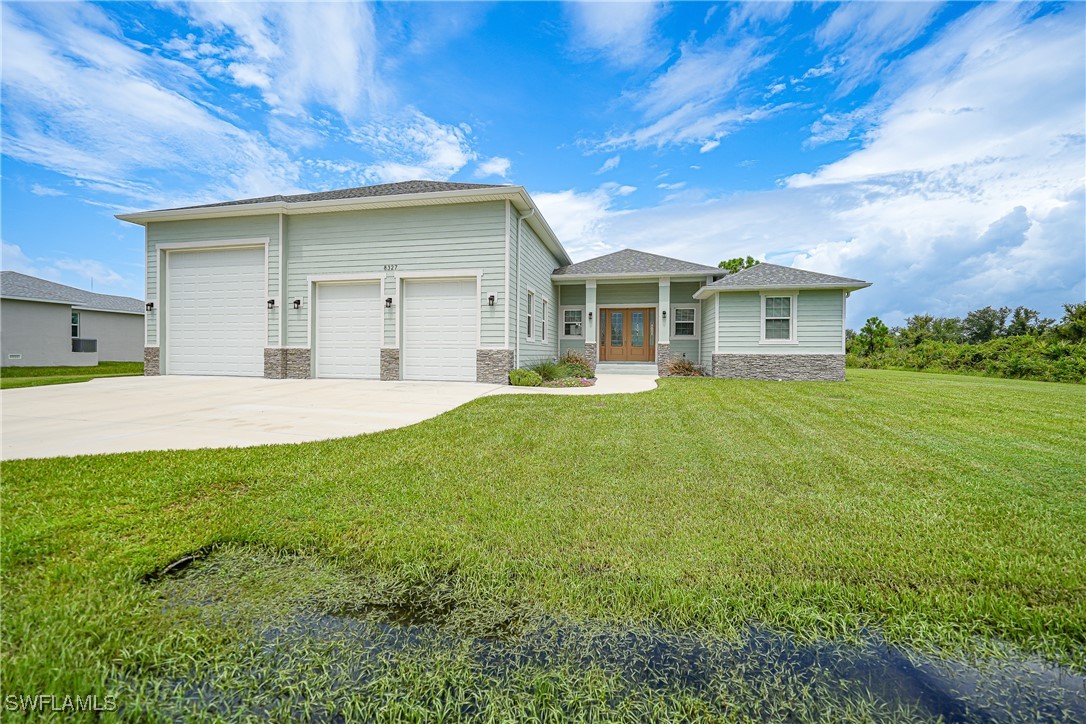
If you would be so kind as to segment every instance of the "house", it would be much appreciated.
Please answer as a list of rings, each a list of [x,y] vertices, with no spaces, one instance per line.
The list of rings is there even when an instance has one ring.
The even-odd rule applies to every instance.
[[[729,276],[719,268],[628,250],[574,264],[523,186],[411,181],[319,193],[270,197],[118,215],[145,228],[147,260],[146,374],[188,374],[429,380],[505,383],[510,369],[575,349],[591,361],[663,366],[670,357],[684,357],[705,366],[716,376],[785,379],[842,379],[844,374],[844,317],[846,296],[868,283],[765,264]]]
[[[12,271],[2,271],[0,277],[0,361],[3,366],[96,366],[99,361],[142,361],[144,357],[144,302],[136,298],[93,293]]]

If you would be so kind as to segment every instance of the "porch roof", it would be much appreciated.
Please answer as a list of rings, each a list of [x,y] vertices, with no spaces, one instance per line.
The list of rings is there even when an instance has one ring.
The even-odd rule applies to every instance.
[[[630,249],[624,249],[616,252],[559,268],[552,273],[552,279],[559,280],[585,279],[601,277],[651,277],[680,275],[695,276],[720,276],[726,272],[719,268]]]

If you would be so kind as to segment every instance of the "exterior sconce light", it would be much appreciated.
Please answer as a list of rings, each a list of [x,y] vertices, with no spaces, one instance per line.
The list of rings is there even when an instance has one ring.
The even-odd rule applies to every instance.
[[[493,294],[488,295],[488,306],[492,306],[491,307],[495,306],[496,298],[497,297]]]
[[[267,302],[267,308],[272,311],[275,307],[275,300],[270,298]]]
[[[154,302],[147,302],[145,306],[147,312],[153,312],[154,308]]]
[[[391,308],[393,303],[393,298],[389,297],[384,300],[384,305],[386,309],[390,309]]]
[[[588,314],[588,320],[591,321],[592,321],[593,317],[593,312],[589,311]]]
[[[667,317],[667,312],[666,310],[662,310],[662,317],[665,321]]]
[[[299,298],[300,299],[295,299],[293,302],[294,309],[298,310],[299,309],[300,309],[302,304],[302,300]]]

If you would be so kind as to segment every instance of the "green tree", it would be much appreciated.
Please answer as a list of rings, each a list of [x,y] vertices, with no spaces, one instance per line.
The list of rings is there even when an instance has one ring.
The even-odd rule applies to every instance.
[[[884,351],[890,347],[891,341],[888,327],[877,317],[871,317],[866,322],[864,326],[857,335],[854,343],[859,354],[864,357]]]
[[[1006,329],[1006,336],[1025,336],[1029,335],[1038,336],[1043,335],[1048,328],[1052,326],[1054,320],[1040,317],[1037,311],[1023,306],[1015,307]]]
[[[899,331],[897,336],[901,344],[905,346],[912,347],[917,345],[934,337],[933,326],[935,319],[932,315],[918,314],[907,318],[905,327]]]
[[[988,305],[987,307],[969,312],[963,321],[963,330],[966,340],[971,343],[978,344],[986,342],[999,337],[1006,336],[1006,322],[1010,312],[1009,308],[1003,307],[996,309]]]
[[[761,262],[748,255],[745,259],[738,257],[719,262],[719,268],[727,270],[729,274],[733,274],[739,271],[756,266]]]
[[[1082,303],[1073,303],[1063,304],[1065,312],[1063,319],[1053,328],[1053,332],[1058,339],[1066,340],[1072,342],[1081,342],[1086,341],[1086,302]]]
[[[959,318],[953,317],[945,317],[943,318],[936,318],[932,323],[932,338],[938,341],[943,342],[961,343],[964,339],[962,322]]]

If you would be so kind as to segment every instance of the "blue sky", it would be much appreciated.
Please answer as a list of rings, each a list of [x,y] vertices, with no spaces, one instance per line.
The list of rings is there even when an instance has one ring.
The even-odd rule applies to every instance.
[[[529,190],[575,260],[628,247],[709,263],[739,255],[874,281],[849,301],[850,327],[874,313],[895,324],[913,312],[959,315],[978,306],[1026,304],[1058,317],[1061,304],[1086,297],[1086,7],[1082,4],[970,3],[534,3],[304,3],[3,4],[2,223],[3,267],[98,291],[143,296],[142,230],[111,218],[122,211],[421,178],[522,184]]]

